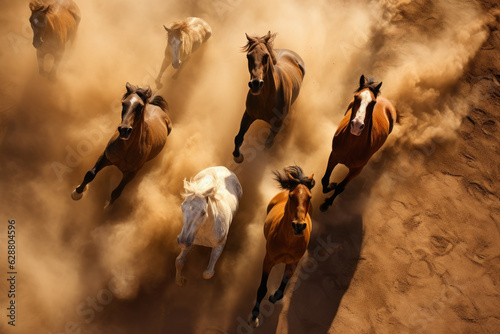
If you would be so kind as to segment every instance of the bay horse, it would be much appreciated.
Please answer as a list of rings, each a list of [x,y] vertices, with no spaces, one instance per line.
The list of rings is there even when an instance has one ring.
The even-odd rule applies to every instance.
[[[242,194],[242,188],[236,175],[224,166],[206,168],[200,172],[189,182],[184,179],[184,188],[182,208],[184,225],[180,234],[177,238],[181,251],[176,260],[176,282],[179,286],[183,286],[186,280],[182,275],[182,271],[187,253],[191,250],[193,245],[199,245],[212,248],[209,264],[203,274],[204,279],[210,279],[215,273],[214,267],[223,250],[226,243],[229,229],[233,219],[237,211]]]
[[[192,53],[194,52],[211,37],[212,31],[210,26],[207,22],[200,18],[193,17],[189,17],[183,20],[174,23],[169,27],[164,26],[164,27],[168,34],[168,40],[162,65],[157,78],[155,82],[158,89],[163,87],[161,79],[165,71],[171,62],[173,68],[177,70],[176,74],[174,76],[175,79],[178,74],[189,59]]]
[[[273,49],[273,42],[276,35],[269,31],[265,36],[259,37],[246,35],[248,42],[243,48],[243,52],[247,52],[248,68],[250,75],[249,88],[246,101],[246,109],[241,120],[240,130],[235,138],[235,148],[233,155],[235,162],[239,163],[243,162],[244,158],[240,151],[244,136],[251,124],[258,119],[267,122],[271,127],[271,131],[265,143],[266,148],[272,146],[275,136],[279,131],[292,105],[298,96],[305,72],[305,64],[299,55],[291,50],[283,49]]]
[[[338,127],[333,139],[331,152],[326,170],[322,180],[323,194],[334,190],[333,195],[325,200],[320,207],[320,211],[326,211],[340,193],[344,191],[347,184],[360,173],[374,153],[378,151],[392,131],[395,123],[399,123],[399,117],[395,108],[389,100],[379,95],[382,82],[376,84],[371,77],[367,80],[363,74],[360,78],[359,87],[355,92],[353,99],[350,103],[345,114]],[[335,166],[340,163],[349,168],[349,172],[341,183],[329,183],[331,174]]]
[[[62,57],[67,42],[74,40],[81,18],[80,11],[77,5],[71,0],[53,2],[49,3],[42,1],[33,1],[29,3],[29,7],[32,13],[29,20],[34,34],[33,41],[33,45],[37,50],[37,56],[39,72],[42,76],[54,77]],[[49,54],[53,55],[54,61],[51,71],[47,72],[45,69],[45,57]]]
[[[121,123],[109,141],[104,151],[92,169],[87,172],[82,183],[72,192],[71,196],[73,200],[81,199],[88,183],[92,181],[101,169],[110,165],[115,165],[123,174],[121,182],[113,191],[108,205],[112,204],[121,194],[127,183],[131,181],[146,162],[154,158],[161,152],[172,129],[172,124],[167,112],[169,104],[159,95],[151,99],[152,93],[150,88],[140,88],[127,82],[126,87],[127,91],[122,98],[122,110]]]
[[[268,298],[273,303],[283,298],[286,285],[293,275],[300,260],[307,250],[310,238],[312,225],[311,220],[312,213],[311,190],[315,184],[313,176],[307,177],[299,166],[290,166],[284,169],[284,173],[274,172],[276,179],[283,190],[275,196],[268,205],[264,228],[264,233],[266,240],[266,253],[263,264],[262,278],[258,290],[256,303],[252,311],[252,317],[249,324],[256,328],[259,324],[258,316],[260,311],[260,304],[267,292],[267,283],[271,268],[280,263],[285,263],[285,269],[281,284],[276,292]]]

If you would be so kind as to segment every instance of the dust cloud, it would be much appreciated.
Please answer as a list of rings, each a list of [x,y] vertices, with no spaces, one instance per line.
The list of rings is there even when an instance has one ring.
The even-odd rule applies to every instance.
[[[459,95],[456,83],[485,38],[486,17],[472,3],[444,1],[317,1],[313,3],[295,0],[278,2],[229,0],[203,1],[87,1],[78,1],[82,17],[76,41],[67,50],[54,83],[38,76],[35,51],[31,44],[28,2],[5,3],[1,15],[0,79],[0,176],[2,221],[15,218],[18,225],[19,265],[18,333],[120,333],[235,333],[251,309],[260,277],[264,248],[262,225],[268,200],[278,191],[270,171],[296,163],[319,181],[326,166],[332,137],[362,73],[383,82],[382,91],[405,117],[375,161],[385,160],[384,169],[397,165],[394,155],[432,142],[451,143],[472,97]],[[174,128],[161,155],[146,165],[112,208],[102,210],[113,188],[118,184],[122,173],[110,166],[98,175],[80,202],[71,201],[70,194],[97,159],[120,120],[120,99],[127,83],[153,86],[167,45],[164,25],[188,16],[202,17],[212,26],[213,36],[193,57],[179,78],[173,81],[171,66],[163,76],[164,88],[157,93],[168,101]],[[245,55],[238,51],[246,42],[244,33],[263,35],[269,30],[277,33],[275,48],[290,48],[301,55],[307,67],[302,89],[289,120],[270,150],[262,150],[267,126],[257,122],[247,134],[242,150],[247,160],[239,167],[232,162],[233,143],[244,108],[248,77]],[[239,212],[232,225],[227,245],[212,280],[204,281],[201,275],[209,260],[209,249],[193,249],[185,265],[186,287],[176,287],[174,261],[179,250],[175,238],[182,228],[181,198],[182,182],[208,166],[225,165],[236,171],[245,190]],[[338,218],[334,213],[318,214],[313,228],[321,232],[321,225]],[[362,214],[361,198],[345,209]],[[318,185],[313,191],[316,208],[323,198]],[[280,284],[278,275],[270,280],[270,290]],[[376,166],[366,172],[375,175],[384,172]],[[10,331],[3,320],[0,329]]]

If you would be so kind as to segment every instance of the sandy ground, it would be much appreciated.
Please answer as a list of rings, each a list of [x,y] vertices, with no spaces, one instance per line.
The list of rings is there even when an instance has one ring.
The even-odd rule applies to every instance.
[[[113,334],[152,333],[212,334],[229,333],[500,333],[500,188],[499,184],[500,30],[500,6],[497,1],[426,0],[404,1],[318,1],[314,6],[298,1],[286,2],[219,0],[209,4],[196,1],[174,2],[152,0],[139,7],[136,1],[79,2],[83,17],[77,41],[68,51],[57,82],[48,82],[37,74],[26,3],[13,3],[0,14],[1,43],[0,60],[0,255],[6,244],[7,219],[16,219],[18,228],[18,323],[14,329],[0,311],[0,333],[109,333]],[[383,81],[382,94],[391,99],[405,118],[381,150],[325,214],[317,209],[324,197],[318,185],[313,191],[313,233],[308,252],[279,305],[262,304],[261,327],[252,331],[246,324],[259,284],[264,248],[262,227],[267,203],[278,190],[270,172],[296,162],[320,181],[328,158],[331,138],[362,72]],[[70,194],[105,146],[119,119],[119,101],[126,83],[153,84],[162,56],[166,35],[161,25],[173,21],[169,17],[202,16],[213,25],[214,34],[204,50],[199,51],[177,81],[168,70],[160,93],[169,102],[174,128],[163,154],[145,167],[112,208],[102,209],[121,173],[113,169],[103,170],[80,202],[71,201]],[[270,150],[262,151],[262,124],[256,124],[246,139],[246,162],[240,167],[231,162],[232,143],[242,114],[248,78],[244,56],[238,50],[245,42],[244,33],[265,33],[268,29],[279,32],[275,45],[299,51],[306,61],[307,74],[291,120]],[[245,192],[213,280],[200,277],[209,260],[209,249],[197,248],[189,254],[185,269],[188,284],[181,289],[174,284],[174,260],[179,251],[175,238],[183,224],[180,211],[182,180],[212,165],[226,165],[237,173]],[[6,310],[8,287],[1,264],[0,307]],[[279,285],[282,267],[275,268],[269,281],[270,293]],[[339,180],[346,171],[339,169],[332,177]]]

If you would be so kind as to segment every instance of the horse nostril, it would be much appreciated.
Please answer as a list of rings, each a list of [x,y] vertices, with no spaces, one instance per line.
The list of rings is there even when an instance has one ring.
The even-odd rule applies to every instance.
[[[265,81],[261,80],[259,82],[259,87],[262,88],[264,84],[264,82]]]
[[[132,130],[133,130],[131,126],[130,128],[128,128],[126,129],[126,133],[127,135],[131,134]]]
[[[360,130],[363,130],[365,126],[363,123],[360,127]]]

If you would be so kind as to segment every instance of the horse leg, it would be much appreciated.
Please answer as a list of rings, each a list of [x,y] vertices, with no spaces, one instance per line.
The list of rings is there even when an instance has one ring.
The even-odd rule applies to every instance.
[[[282,126],[283,122],[283,120],[277,118],[273,118],[271,121],[271,126],[269,135],[265,142],[265,147],[268,148],[272,147],[275,137],[280,130]]]
[[[162,77],[165,71],[169,65],[172,61],[172,56],[171,58],[170,52],[166,52],[160,71],[155,81],[155,82],[157,89],[161,89],[163,86],[163,84],[161,82]]]
[[[266,254],[263,265],[263,270],[260,285],[257,292],[257,298],[256,303],[252,311],[252,317],[249,323],[252,327],[259,327],[259,322],[258,318],[260,311],[260,304],[262,300],[265,296],[267,292],[267,283],[270,272],[274,264],[269,257],[267,253]]]
[[[72,199],[74,200],[78,200],[82,198],[83,194],[87,187],[87,184],[91,182],[95,177],[99,171],[103,168],[112,164],[107,158],[104,152],[99,158],[93,168],[87,172],[82,183],[76,188],[74,190],[71,195]]]
[[[285,271],[283,276],[282,281],[279,287],[275,293],[269,297],[269,301],[273,304],[282,299],[284,295],[284,291],[289,281],[293,275],[296,269],[297,265],[297,263],[293,263],[295,264],[287,264],[285,268]]]
[[[254,118],[253,118],[245,111],[242,118],[239,132],[235,138],[234,143],[235,141],[235,149],[233,153],[234,160],[237,164],[243,162],[244,158],[242,154],[240,152],[240,148],[243,142],[244,136],[250,126],[255,120]]]
[[[363,168],[364,167],[361,167],[357,168],[349,169],[349,172],[342,182],[335,186],[335,190],[332,196],[326,199],[324,203],[320,206],[320,211],[325,212],[328,208],[330,206],[331,206],[334,200],[339,194],[343,192],[347,184],[354,178],[358,175],[359,175]]]
[[[224,248],[225,244],[225,241],[224,243],[216,247],[212,248],[211,256],[210,259],[209,264],[206,270],[204,271],[203,276],[206,280],[212,278],[215,272],[214,269],[215,264],[220,256]]]
[[[109,203],[105,206],[112,205],[115,201],[121,194],[125,186],[135,177],[136,173],[137,172],[124,171],[122,179],[120,183],[113,191],[111,195],[111,199]]]
[[[51,70],[48,76],[51,80],[55,79],[57,70],[61,61],[64,50],[60,51],[59,51],[54,54],[54,62]]]
[[[46,54],[43,52],[39,50],[37,50],[37,57],[39,73],[41,76],[45,76],[46,73],[45,72],[44,62]]]
[[[187,253],[192,249],[193,245],[192,245],[185,249],[181,251],[181,252],[176,259],[175,263],[176,269],[176,284],[181,287],[185,284],[186,280],[186,278],[182,275],[182,271],[185,261]]]
[[[333,170],[338,163],[336,160],[332,151],[329,157],[329,159],[325,173],[321,181],[322,183],[323,189],[323,193],[327,193],[335,189],[335,188],[337,184],[335,183],[328,183],[330,182],[330,178]]]

